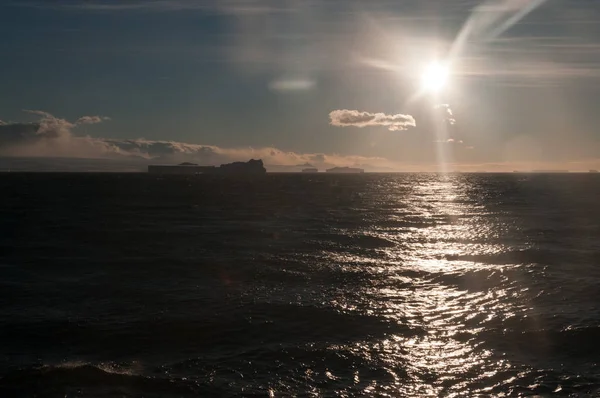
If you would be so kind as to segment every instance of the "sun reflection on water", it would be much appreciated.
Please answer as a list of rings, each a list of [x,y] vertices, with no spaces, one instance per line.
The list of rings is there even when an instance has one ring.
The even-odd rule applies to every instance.
[[[466,392],[486,395],[501,387],[515,376],[511,362],[499,353],[485,347],[478,336],[519,314],[525,314],[529,309],[525,286],[509,274],[520,269],[520,264],[496,264],[492,261],[475,261],[479,258],[501,254],[509,248],[500,239],[506,226],[485,215],[485,211],[456,175],[422,181],[412,187],[409,195],[404,192],[395,199],[400,215],[395,219],[398,224],[383,228],[367,228],[363,233],[394,243],[390,247],[374,248],[378,257],[330,253],[332,262],[346,264],[347,272],[357,272],[357,263],[365,276],[361,294],[348,298],[341,297],[333,303],[341,312],[357,312],[384,317],[391,323],[405,325],[408,332],[391,334],[376,342],[370,341],[342,348],[375,363],[382,364],[388,373],[387,382],[376,378],[364,391],[365,395],[390,396],[457,396]],[[411,226],[410,219],[427,220]],[[356,374],[356,379],[365,379],[365,375]]]

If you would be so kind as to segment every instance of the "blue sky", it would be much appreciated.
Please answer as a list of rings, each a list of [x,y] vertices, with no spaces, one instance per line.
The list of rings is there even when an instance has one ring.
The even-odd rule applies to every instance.
[[[202,163],[244,159],[250,155],[266,157],[270,164],[364,164],[393,169],[429,167],[441,161],[440,150],[445,161],[476,168],[494,167],[565,166],[582,169],[600,164],[600,116],[595,107],[600,97],[600,9],[595,1],[490,0],[302,1],[237,0],[169,1],[12,1],[0,0],[0,119],[5,126],[0,128],[0,155],[98,157],[136,154],[150,160],[168,154],[174,159],[195,159]],[[422,93],[421,72],[434,61],[451,63],[448,84],[441,92]],[[372,122],[336,125],[329,113],[338,110],[358,112]],[[412,116],[416,123],[393,131],[375,114]],[[32,137],[18,131],[18,126],[35,121],[52,134]],[[449,104],[456,122],[452,125],[436,105]],[[108,117],[97,122],[76,123],[84,115]],[[94,149],[87,150],[82,140],[87,140]],[[22,112],[37,109],[48,114]]]

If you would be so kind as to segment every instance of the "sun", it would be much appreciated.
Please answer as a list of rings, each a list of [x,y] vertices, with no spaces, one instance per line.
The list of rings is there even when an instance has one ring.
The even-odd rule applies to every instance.
[[[438,93],[444,89],[448,81],[449,74],[449,70],[448,66],[443,64],[439,62],[433,62],[426,66],[421,76],[421,84],[423,89],[428,92],[433,93]]]

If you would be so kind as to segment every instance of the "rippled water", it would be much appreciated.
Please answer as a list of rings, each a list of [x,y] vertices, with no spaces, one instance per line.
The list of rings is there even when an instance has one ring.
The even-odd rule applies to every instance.
[[[426,175],[267,175],[249,179],[198,177],[164,179],[141,174],[0,174],[0,215],[0,396],[184,397],[189,396],[437,396],[600,395],[600,203],[599,175]]]

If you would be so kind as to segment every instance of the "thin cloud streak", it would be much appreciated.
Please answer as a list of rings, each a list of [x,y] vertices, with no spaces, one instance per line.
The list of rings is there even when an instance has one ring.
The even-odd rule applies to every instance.
[[[547,0],[489,0],[484,3],[474,8],[469,18],[462,28],[453,45],[450,55],[453,60],[466,50],[466,47],[473,42],[487,42],[499,36],[534,10]]]
[[[40,1],[24,1],[12,4],[15,6],[30,7],[35,8],[77,10],[95,12],[111,12],[134,11],[157,12],[182,11],[191,11],[196,10],[206,12],[224,13],[245,14],[252,15],[285,11],[290,7],[281,6],[275,1],[255,0],[153,0],[95,1],[80,1],[75,0],[59,3],[51,3]]]
[[[542,7],[548,1],[544,0],[488,0],[473,9],[469,18],[452,44],[449,57],[452,62],[458,64],[456,74],[468,77],[505,77],[505,81],[497,81],[497,84],[519,86],[537,86],[556,85],[565,80],[576,78],[599,78],[600,60],[594,50],[596,43],[587,43],[580,37],[543,36],[539,37],[500,37],[507,31],[537,9]],[[571,8],[583,6],[574,2]],[[559,17],[554,23],[561,22]]]

